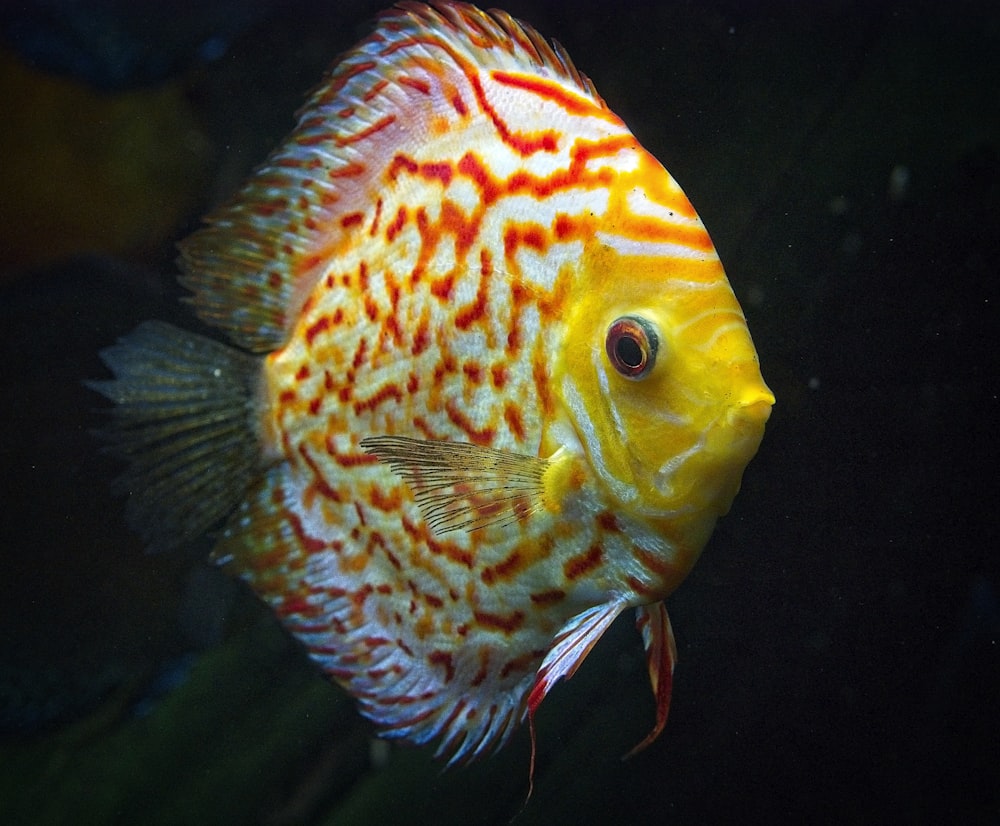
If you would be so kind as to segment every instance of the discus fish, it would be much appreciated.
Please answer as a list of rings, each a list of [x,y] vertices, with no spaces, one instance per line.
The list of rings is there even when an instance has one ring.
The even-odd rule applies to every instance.
[[[244,579],[386,736],[436,745],[449,764],[476,758],[502,745],[562,677],[570,677],[619,613],[635,608],[656,703],[655,726],[637,750],[656,739],[668,715],[676,647],[663,600],[681,583],[737,492],[744,468],[757,450],[774,398],[763,380],[745,320],[704,225],[677,184],[611,110],[561,47],[506,14],[461,4],[405,2],[380,16],[374,32],[343,57],[308,100],[291,135],[235,196],[180,246],[181,280],[199,317],[223,330],[235,347],[150,321],[102,354],[116,378],[93,386],[117,404],[108,439],[131,464],[121,480],[131,521],[154,549],[177,546],[222,522],[213,558]]]

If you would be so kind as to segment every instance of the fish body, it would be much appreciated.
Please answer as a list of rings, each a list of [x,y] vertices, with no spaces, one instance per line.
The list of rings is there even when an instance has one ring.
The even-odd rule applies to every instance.
[[[636,608],[658,706],[653,740],[666,720],[676,647],[663,601],[685,577],[735,495],[772,405],[742,313],[704,226],[676,182],[638,142],[561,49],[508,16],[457,3],[403,3],[380,18],[374,33],[343,57],[301,111],[296,129],[234,198],[181,246],[182,279],[200,316],[223,329],[238,349],[149,322],[104,355],[118,380],[96,386],[119,404],[111,441],[133,463],[123,478],[134,522],[156,548],[196,536],[229,512],[213,557],[251,585],[324,670],[349,691],[385,734],[418,742],[434,741],[452,761],[474,758],[504,742],[560,677],[569,677],[617,615]]]

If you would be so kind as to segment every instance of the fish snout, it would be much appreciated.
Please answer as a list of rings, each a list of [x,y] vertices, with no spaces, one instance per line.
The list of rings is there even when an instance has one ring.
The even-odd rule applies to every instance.
[[[764,426],[769,419],[772,407],[775,403],[775,396],[763,382],[752,382],[737,392],[735,403],[731,404],[724,419],[732,433],[740,436],[759,439],[762,435]]]

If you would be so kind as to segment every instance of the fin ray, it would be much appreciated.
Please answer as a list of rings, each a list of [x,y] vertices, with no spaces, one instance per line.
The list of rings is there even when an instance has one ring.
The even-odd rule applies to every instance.
[[[415,439],[406,437],[381,436],[364,438],[360,444],[364,450],[386,464],[409,485],[428,527],[437,534],[455,530],[479,530],[492,526],[504,526],[527,518],[543,506],[543,476],[549,463],[546,459],[460,442]]]
[[[126,507],[127,520],[152,550],[164,550],[199,537],[238,503],[257,467],[259,449],[251,423],[258,361],[252,357],[220,343],[159,322],[145,322],[100,355],[116,379],[86,382],[89,387],[115,403],[109,424],[98,433],[112,453],[129,464],[115,482],[115,490],[128,496]]]
[[[651,605],[640,606],[636,610],[637,619],[636,623],[641,633],[647,658],[647,665],[651,685],[656,702],[656,717],[654,728],[644,739],[625,755],[623,759],[627,759],[641,751],[655,741],[665,726],[669,711],[673,681],[673,673],[677,658],[676,645],[672,628],[663,600]]]

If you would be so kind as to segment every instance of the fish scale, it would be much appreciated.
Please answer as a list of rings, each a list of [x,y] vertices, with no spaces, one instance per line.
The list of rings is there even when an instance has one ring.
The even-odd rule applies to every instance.
[[[213,447],[204,402],[189,396],[173,423],[205,448],[188,464],[173,502],[137,494],[130,506],[135,523],[160,545],[181,542],[224,509],[194,507],[195,490],[213,484],[234,506],[212,556],[248,583],[385,734],[437,746],[452,762],[471,759],[503,743],[562,676],[569,678],[616,616],[634,606],[658,708],[651,743],[667,718],[676,648],[662,600],[682,581],[738,489],[743,469],[757,448],[774,397],[763,383],[745,321],[703,224],[676,182],[638,142],[561,50],[501,11],[486,13],[462,3],[403,3],[380,18],[374,33],[343,57],[302,109],[296,129],[237,195],[181,246],[182,279],[201,318],[222,328],[236,345],[263,355],[244,379],[238,357],[219,364],[218,346],[161,325],[144,327],[104,356],[118,380],[96,386],[120,405],[112,444],[135,463],[125,478],[138,488],[154,466],[148,444],[173,445],[140,390],[144,355],[168,346],[225,389],[233,423],[246,422],[261,459],[253,472]]]

